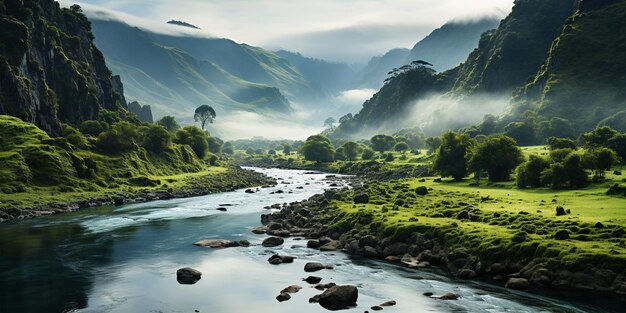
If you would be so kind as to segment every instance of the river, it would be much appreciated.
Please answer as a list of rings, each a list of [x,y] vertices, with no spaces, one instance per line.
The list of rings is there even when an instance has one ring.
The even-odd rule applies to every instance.
[[[257,312],[290,313],[328,312],[317,304],[308,304],[308,298],[319,293],[301,279],[309,275],[303,271],[304,263],[311,261],[333,264],[336,268],[315,273],[327,282],[356,285],[359,289],[358,307],[345,312],[361,312],[388,300],[397,300],[397,306],[385,308],[384,312],[611,312],[588,303],[575,303],[507,289],[475,281],[459,281],[436,270],[412,270],[383,262],[350,257],[340,252],[320,252],[306,248],[306,241],[289,239],[280,248],[264,248],[259,244],[266,236],[252,234],[248,228],[260,225],[260,215],[269,212],[263,207],[276,203],[286,203],[305,199],[329,187],[324,174],[307,174],[303,171],[268,169],[254,169],[279,179],[279,185],[250,194],[242,190],[204,196],[84,210],[78,212],[10,223],[0,224],[0,312],[195,312],[228,313]],[[253,246],[217,250],[193,246],[193,241],[212,239],[250,240]],[[188,266],[202,271],[202,279],[193,285],[179,285],[176,280],[176,270]],[[288,301],[280,303],[275,299],[281,289],[294,284],[305,287]],[[266,260],[274,252],[298,257],[293,264],[271,265]],[[421,294],[428,291],[440,294],[452,292],[461,295],[458,301],[445,301],[428,298]],[[230,204],[226,213],[215,209],[224,204]],[[284,194],[270,194],[280,189]]]

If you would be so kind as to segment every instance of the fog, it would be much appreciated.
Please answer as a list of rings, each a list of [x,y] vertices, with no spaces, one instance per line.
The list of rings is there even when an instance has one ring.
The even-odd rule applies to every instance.
[[[434,29],[453,19],[469,19],[479,16],[490,15],[505,16],[511,9],[514,0],[442,0],[438,1],[422,0],[400,0],[378,1],[347,0],[343,1],[329,0],[308,1],[304,0],[283,1],[265,0],[234,1],[230,0],[216,0],[212,1],[192,0],[169,1],[165,0],[59,0],[65,7],[78,2],[83,7],[87,15],[92,16],[94,11],[105,12],[128,23],[157,32],[170,32],[207,36],[217,36],[271,49],[281,48],[302,53],[307,56],[351,63],[365,62],[373,55],[381,54],[392,48],[400,47],[409,48]],[[203,31],[193,31],[178,27],[163,25],[170,19],[182,20],[200,27]]]
[[[510,94],[506,93],[496,94],[490,94],[482,93],[462,98],[453,96],[449,94],[431,94],[411,102],[405,112],[394,119],[389,119],[375,127],[363,128],[357,133],[349,135],[356,139],[368,138],[379,133],[392,134],[401,129],[421,128],[427,136],[437,136],[448,130],[454,130],[480,123],[486,114],[491,114],[497,116],[506,112],[510,106]]]
[[[263,137],[269,139],[279,139],[302,140],[313,134],[319,133],[323,130],[323,126],[314,126],[306,125],[299,119],[293,119],[270,117],[251,112],[239,111],[234,111],[226,114],[218,118],[211,127],[217,130],[214,134],[225,140],[230,140],[257,137]],[[306,116],[306,113],[296,113],[295,116]]]

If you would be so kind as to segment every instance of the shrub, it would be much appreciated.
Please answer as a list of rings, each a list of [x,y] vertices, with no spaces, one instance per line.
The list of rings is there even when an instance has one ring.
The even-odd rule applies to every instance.
[[[393,154],[392,153],[388,153],[385,158],[385,161],[388,162],[393,162],[395,159]]]
[[[83,148],[86,147],[87,143],[86,139],[82,133],[78,130],[75,128],[67,124],[62,124],[62,136],[66,138],[67,142],[68,142],[74,146],[79,148]]]
[[[96,120],[89,120],[82,122],[80,126],[79,127],[80,132],[86,135],[97,137],[98,136],[103,132],[107,130],[108,130],[108,125],[107,123]]]
[[[543,171],[549,168],[550,164],[545,158],[534,155],[530,155],[529,160],[519,166],[516,171],[517,175],[516,179],[516,183],[519,188],[533,187],[534,188],[543,186],[541,179],[541,175]]]
[[[189,145],[199,158],[204,158],[207,152],[208,148],[207,138],[207,134],[196,126],[187,126],[176,131],[174,142],[185,145]]]
[[[234,150],[233,146],[231,142],[226,142],[222,147],[222,152],[225,154],[231,155],[234,154]]]
[[[103,132],[98,136],[97,145],[100,150],[106,153],[113,153],[130,151],[137,148],[137,143],[141,141],[141,137],[138,130],[137,126],[125,121],[119,122],[112,125],[109,130]]]
[[[316,135],[308,137],[301,149],[302,153],[306,160],[318,162],[332,162],[334,158],[335,151],[329,139],[321,135]]]
[[[148,150],[157,153],[167,150],[171,143],[171,135],[167,129],[164,126],[152,124],[142,129],[143,139],[142,145]]]
[[[165,127],[168,131],[173,133],[177,131],[180,127],[173,116],[165,116],[155,122],[157,123],[155,124]]]
[[[546,143],[549,145],[551,150],[562,149],[571,149],[576,151],[577,147],[573,140],[566,138],[550,137],[546,139]]]
[[[372,149],[366,148],[363,151],[362,155],[362,159],[365,160],[372,160],[374,156],[375,152]]]

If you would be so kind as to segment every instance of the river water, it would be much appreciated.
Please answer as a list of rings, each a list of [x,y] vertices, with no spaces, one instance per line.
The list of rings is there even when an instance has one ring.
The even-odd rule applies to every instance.
[[[0,312],[197,312],[235,313],[252,312],[292,313],[327,312],[320,305],[308,303],[308,298],[320,293],[301,280],[309,275],[302,270],[305,263],[311,261],[333,264],[335,269],[314,273],[326,282],[357,285],[359,289],[358,307],[346,312],[363,312],[373,306],[389,300],[397,300],[397,306],[385,308],[384,312],[611,312],[610,308],[602,308],[510,290],[479,282],[457,281],[436,270],[413,270],[382,262],[349,257],[339,252],[320,252],[306,248],[306,241],[289,239],[280,248],[264,248],[259,244],[266,236],[252,234],[248,228],[260,225],[260,215],[268,212],[264,207],[273,204],[303,200],[329,187],[324,174],[306,174],[302,171],[270,169],[254,169],[279,179],[279,185],[250,194],[243,190],[197,197],[91,209],[67,214],[11,223],[0,224]],[[197,240],[216,239],[249,240],[253,246],[217,250],[193,246]],[[179,285],[176,280],[176,269],[188,266],[200,270],[203,278],[194,285]],[[274,299],[282,289],[294,283],[305,288],[286,302],[280,303]],[[274,252],[298,257],[293,264],[271,265],[266,260]],[[428,291],[440,294],[453,292],[462,296],[456,301],[445,301],[428,298],[421,294]],[[216,211],[223,204],[230,204],[227,212]],[[280,189],[284,194],[269,194]]]

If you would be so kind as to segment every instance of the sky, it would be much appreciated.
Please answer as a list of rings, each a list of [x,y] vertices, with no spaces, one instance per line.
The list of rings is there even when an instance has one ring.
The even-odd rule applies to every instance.
[[[275,50],[282,49],[299,52],[307,56],[350,63],[363,63],[373,56],[382,54],[391,49],[399,47],[410,48],[434,29],[451,20],[468,20],[487,15],[503,17],[511,10],[513,0],[312,0],[142,0],[84,0],[80,1],[60,0],[66,6],[76,3],[82,5],[88,15],[96,11],[105,11],[136,26],[158,31],[167,31],[163,24],[170,19],[182,20],[200,27],[204,35],[227,38],[240,42]]]

